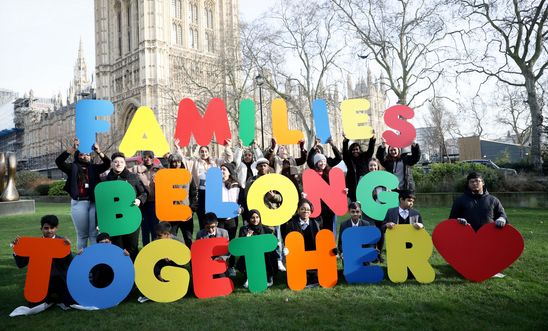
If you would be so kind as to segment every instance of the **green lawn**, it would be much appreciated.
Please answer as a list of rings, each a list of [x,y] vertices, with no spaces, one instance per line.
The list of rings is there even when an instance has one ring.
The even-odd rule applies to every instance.
[[[70,218],[68,205],[39,203],[35,215],[0,218],[0,319],[3,330],[22,329],[110,330],[116,328],[137,329],[246,329],[447,329],[545,329],[548,324],[548,288],[546,272],[548,232],[545,223],[548,219],[548,210],[530,209],[507,209],[511,222],[525,237],[525,249],[521,257],[509,268],[504,271],[506,278],[488,280],[482,283],[473,283],[462,279],[435,251],[430,261],[436,271],[436,279],[432,284],[422,285],[413,280],[402,284],[394,284],[386,279],[379,285],[346,285],[340,270],[338,286],[330,289],[316,288],[296,292],[287,289],[284,273],[279,275],[275,286],[260,294],[251,294],[240,286],[244,281],[241,275],[236,279],[236,290],[227,297],[202,300],[195,298],[190,287],[187,296],[176,302],[166,304],[150,302],[139,304],[136,300],[138,293],[134,292],[118,307],[100,311],[63,311],[56,307],[38,315],[26,317],[9,318],[8,314],[17,306],[24,304],[23,289],[26,269],[18,270],[14,264],[9,243],[16,235],[39,236],[39,220],[42,215],[51,213],[60,216],[61,223],[59,234],[70,237],[75,243],[75,235]],[[421,208],[428,233],[448,215],[448,210],[443,208]]]

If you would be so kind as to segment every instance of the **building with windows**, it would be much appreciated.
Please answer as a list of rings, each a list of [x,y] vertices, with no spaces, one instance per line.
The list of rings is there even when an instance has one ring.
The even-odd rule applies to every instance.
[[[197,100],[198,108],[204,109],[211,97],[227,98],[225,83],[226,71],[234,69],[227,64],[238,60],[239,39],[239,9],[237,0],[99,0],[95,0],[96,50],[96,84],[97,98],[113,101],[115,112],[111,119],[111,136],[103,138],[118,146],[120,141],[138,107],[147,106],[153,110],[166,136],[170,140],[174,133],[179,101],[186,97]]]

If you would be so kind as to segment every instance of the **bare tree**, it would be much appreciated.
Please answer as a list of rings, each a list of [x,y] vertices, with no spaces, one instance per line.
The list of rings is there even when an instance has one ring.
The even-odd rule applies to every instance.
[[[498,108],[502,110],[497,117],[497,122],[510,128],[515,137],[513,142],[523,147],[531,137],[531,119],[529,110],[526,104],[526,96],[514,87],[507,85],[503,85],[500,90],[503,97],[496,99],[500,100],[498,103]]]
[[[548,3],[544,0],[459,0],[461,16],[468,20],[469,29],[462,35],[465,47],[469,40],[477,40],[480,36],[486,41],[480,54],[476,55],[472,50],[468,50],[467,72],[474,72],[486,75],[486,80],[493,78],[510,85],[525,88],[532,123],[531,154],[534,168],[537,172],[542,172],[541,149],[541,138],[543,123],[541,96],[538,92],[540,80],[548,64],[547,43],[548,31],[546,31],[546,22],[548,18]]]
[[[457,130],[458,130],[458,126],[456,118],[445,106],[441,99],[435,98],[430,104],[428,108],[428,117],[424,119],[428,129],[426,132],[426,137],[429,142],[438,149],[441,162],[443,163],[448,155],[445,141],[446,137]]]
[[[444,63],[451,61],[450,57],[442,54],[448,47],[443,41],[447,34],[447,29],[443,17],[443,2],[436,0],[427,2],[423,0],[390,0],[386,1],[370,0],[331,0],[335,8],[347,25],[356,32],[364,47],[380,66],[387,76],[383,84],[396,95],[399,104],[411,105],[420,95],[434,88],[435,82],[442,76]]]
[[[251,45],[247,43],[244,47],[249,47],[249,54],[252,54],[254,63],[265,80],[266,87],[274,94],[284,99],[288,104],[288,111],[298,119],[303,128],[309,145],[315,141],[315,132],[312,119],[312,104],[315,99],[325,99],[327,91],[331,88],[335,81],[332,77],[339,68],[337,62],[344,47],[340,37],[342,32],[337,20],[337,15],[326,6],[316,1],[311,1],[304,3],[295,0],[281,2],[279,6],[274,8],[272,13],[254,22],[254,35],[257,41]]]

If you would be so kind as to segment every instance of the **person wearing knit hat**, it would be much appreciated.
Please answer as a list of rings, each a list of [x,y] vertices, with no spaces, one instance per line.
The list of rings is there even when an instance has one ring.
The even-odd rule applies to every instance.
[[[316,166],[319,161],[322,161],[326,163],[327,165],[327,158],[322,154],[318,153],[314,155],[313,160],[314,166]]]
[[[494,223],[499,228],[504,227],[508,221],[504,208],[499,200],[488,192],[485,186],[482,174],[477,172],[472,172],[466,177],[467,186],[464,193],[454,201],[449,218],[455,219],[461,224],[466,226],[470,225],[476,232],[484,225],[488,223]]]
[[[269,162],[266,158],[262,157],[264,158],[260,158],[254,163],[256,163],[256,167],[262,164],[269,164]]]
[[[326,229],[331,231],[336,235],[336,218],[335,214],[327,205],[322,199],[321,204],[321,218],[322,220],[321,229]],[[322,177],[325,182],[329,183],[329,173],[332,169],[327,163],[327,158],[322,154],[316,153],[313,159],[314,165],[314,170]],[[345,195],[349,192],[345,187]]]
[[[313,169],[316,162],[313,157],[318,154],[322,154],[325,155],[324,149],[320,144],[320,140],[316,139],[314,144],[310,150],[308,154],[307,160],[307,164],[310,169]],[[332,138],[328,138],[327,143],[331,146],[334,156],[335,157],[326,157],[326,162],[328,166],[333,167],[339,164],[342,160],[342,155],[338,149],[333,142]]]

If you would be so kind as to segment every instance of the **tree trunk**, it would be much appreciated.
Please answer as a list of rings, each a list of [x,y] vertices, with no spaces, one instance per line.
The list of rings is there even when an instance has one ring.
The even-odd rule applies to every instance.
[[[534,78],[532,73],[525,73],[525,84],[527,92],[527,101],[530,109],[532,125],[531,140],[531,155],[534,168],[537,173],[542,174],[541,144],[541,141],[543,117],[538,101]]]

